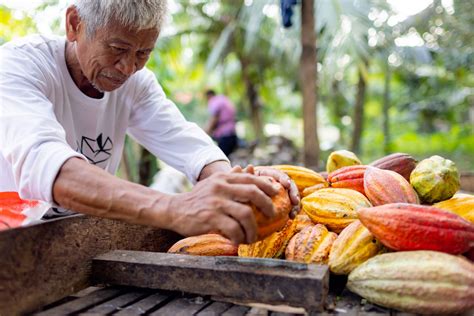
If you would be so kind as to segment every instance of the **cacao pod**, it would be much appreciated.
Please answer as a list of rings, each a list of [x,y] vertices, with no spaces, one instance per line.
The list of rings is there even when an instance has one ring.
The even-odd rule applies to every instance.
[[[305,188],[320,184],[328,187],[327,181],[318,173],[310,169],[299,166],[287,165],[274,165],[270,167],[283,171],[295,182],[295,183],[300,193],[302,193]]]
[[[336,274],[348,274],[358,266],[369,259],[382,252],[385,251],[385,247],[373,236],[367,228],[363,226],[360,220],[356,220],[344,229],[339,235],[332,246],[329,257],[329,267],[331,271]]]
[[[294,220],[296,223],[296,231],[299,232],[308,226],[314,226],[314,224],[307,214],[303,212],[302,212],[295,217]]]
[[[303,211],[309,216],[314,223],[319,223],[324,225],[330,230],[338,233],[351,223],[357,219],[357,209],[364,207],[371,207],[370,203],[364,195],[354,190],[338,188],[325,188],[317,191],[303,198],[301,201]]]
[[[455,213],[460,216],[464,218],[474,224],[474,195],[456,193],[451,199],[439,202],[433,205],[434,207],[449,211]]]
[[[372,166],[368,166],[364,175],[364,189],[367,197],[374,206],[392,203],[411,203],[418,204],[419,200],[417,195],[412,186],[399,174],[393,171],[380,169]]]
[[[410,175],[416,166],[417,162],[415,158],[408,154],[402,153],[395,153],[381,158],[371,163],[370,165],[381,169],[390,170],[396,172],[404,177],[408,181],[410,181]]]
[[[218,234],[203,234],[205,235],[194,236],[185,238],[175,243],[168,251],[168,253],[175,253],[192,255],[207,256],[236,256],[238,247],[235,245],[228,239]]]
[[[302,192],[302,197],[304,197],[318,190],[328,187],[327,183],[324,184],[322,183],[305,188]]]
[[[338,188],[343,188],[352,189],[357,191],[365,195],[364,186],[364,174],[368,166],[362,165],[355,165],[353,166],[343,167],[333,172],[328,175],[328,181],[331,187]]]
[[[433,251],[412,251],[408,252],[397,252],[378,255],[370,259],[358,267],[349,274],[347,286],[349,290],[363,297],[372,303],[406,312],[428,315],[462,313],[474,307],[474,265],[461,257],[451,255]]]
[[[311,263],[326,264],[328,260],[330,250],[333,243],[337,236],[337,234],[328,231],[324,225],[319,224],[307,227],[306,227],[291,238],[285,252],[285,258],[288,260],[307,263]]]
[[[430,204],[445,200],[451,198],[460,188],[460,180],[458,171],[455,164],[450,160],[435,155],[429,158],[422,160],[412,172],[410,178],[410,182],[418,194],[422,202]]]
[[[352,152],[345,150],[339,150],[331,153],[327,159],[326,170],[328,174],[338,169],[346,166],[359,165],[361,164],[361,162],[357,156]]]
[[[359,218],[363,225],[368,228],[371,233],[386,246],[392,249],[401,251],[406,250],[432,250],[444,252],[452,254],[461,254],[474,246],[474,225],[456,214],[429,206],[401,203],[395,203],[369,208],[362,208],[358,210]]]
[[[296,223],[292,220],[288,220],[286,224],[283,229],[279,231],[274,233],[262,240],[251,244],[240,244],[238,248],[238,255],[241,257],[273,258],[279,258],[283,255],[286,248],[290,240],[296,233]]]
[[[273,184],[278,186],[279,190],[277,194],[272,197],[273,204],[276,214],[273,218],[269,218],[259,211],[252,205],[258,228],[257,231],[257,240],[261,240],[284,227],[289,218],[289,214],[292,209],[292,205],[288,193],[284,187],[274,179],[269,177]]]

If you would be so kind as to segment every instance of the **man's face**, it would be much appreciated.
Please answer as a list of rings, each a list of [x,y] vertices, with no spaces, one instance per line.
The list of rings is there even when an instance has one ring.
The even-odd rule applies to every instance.
[[[94,88],[100,91],[112,91],[118,88],[133,74],[144,67],[153,49],[159,34],[155,28],[138,31],[134,31],[121,26],[114,25],[98,29],[92,38],[87,38],[85,32],[85,27],[82,27],[76,37],[76,54],[82,73]]]

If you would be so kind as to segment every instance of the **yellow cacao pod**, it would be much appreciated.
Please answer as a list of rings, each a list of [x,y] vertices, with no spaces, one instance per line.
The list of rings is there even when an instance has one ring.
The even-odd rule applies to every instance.
[[[384,246],[366,229],[358,219],[344,229],[338,236],[331,249],[329,257],[329,267],[332,272],[336,274],[348,274],[358,266],[364,262],[385,250]]]
[[[192,255],[209,256],[237,256],[237,246],[233,244],[230,240],[218,234],[203,234],[205,235],[194,236],[185,238],[175,243],[168,251],[168,253],[175,253]]]
[[[306,213],[302,212],[300,212],[294,219],[294,220],[296,223],[296,231],[299,232],[305,228],[309,226],[314,226],[314,224],[313,222]]]
[[[274,165],[270,167],[283,171],[295,182],[295,183],[299,190],[301,194],[304,189],[313,186],[318,185],[322,185],[325,187],[329,186],[328,182],[318,173],[310,169],[299,166],[287,165]]]
[[[285,258],[288,260],[307,263],[327,264],[331,247],[334,241],[337,237],[337,234],[328,231],[324,225],[319,224],[307,227],[292,237],[285,251]]]
[[[317,191],[303,198],[301,202],[303,210],[311,219],[315,223],[319,223],[325,225],[328,229],[337,233],[341,232],[346,227],[358,218],[357,211],[359,208],[370,207],[372,206],[367,198],[359,192],[354,190],[341,188],[325,188]]]
[[[355,269],[349,274],[347,286],[349,290],[363,297],[372,303],[406,312],[431,315],[462,313],[467,311],[474,307],[474,264],[462,257],[434,251],[409,251],[405,252],[395,252],[378,255],[370,259]]]
[[[362,163],[361,162],[357,156],[352,152],[345,150],[339,150],[331,153],[327,159],[326,170],[328,174],[340,168],[348,166],[356,165],[360,165]]]
[[[279,231],[272,234],[264,239],[251,244],[240,244],[238,247],[238,256],[243,257],[270,258],[278,258],[282,257],[290,239],[296,234],[296,224],[294,220],[288,220],[286,224],[283,229]]]
[[[455,213],[460,216],[473,223],[474,223],[474,195],[457,193],[451,199],[436,203],[436,204],[432,205],[437,208],[449,211]]]

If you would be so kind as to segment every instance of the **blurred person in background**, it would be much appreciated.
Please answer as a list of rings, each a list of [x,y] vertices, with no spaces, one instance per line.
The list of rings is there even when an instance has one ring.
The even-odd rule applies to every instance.
[[[224,95],[216,95],[215,91],[211,89],[206,91],[206,96],[208,103],[208,110],[210,117],[206,125],[205,130],[217,143],[220,149],[221,149],[227,157],[238,147],[238,138],[236,132],[236,110],[229,98]]]

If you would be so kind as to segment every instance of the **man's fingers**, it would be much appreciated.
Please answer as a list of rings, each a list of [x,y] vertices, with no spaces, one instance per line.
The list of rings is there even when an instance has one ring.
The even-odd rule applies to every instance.
[[[290,185],[289,194],[290,199],[293,205],[298,206],[299,206],[300,202],[300,196],[299,191],[294,181],[293,180],[289,180]]]
[[[251,174],[245,173],[232,173],[227,179],[228,184],[251,184],[255,185],[266,194],[269,196],[273,196],[277,194],[279,189],[278,186],[274,185],[271,180],[267,177],[258,177]]]
[[[248,243],[247,244],[255,242],[257,238],[257,232],[258,226],[252,209],[250,206],[237,202],[229,201],[225,209],[228,215],[237,221],[243,229],[245,233],[245,237],[244,243]]]
[[[246,243],[247,238],[245,232],[243,228],[237,220],[231,217],[226,213],[222,213],[214,217],[215,225],[213,226],[217,227],[221,234],[230,240],[236,245],[243,243]]]
[[[259,189],[256,185],[250,184],[230,184],[226,189],[226,193],[232,200],[245,203],[249,202],[256,206],[258,210],[268,217],[273,217],[276,215],[274,207],[271,198]]]

